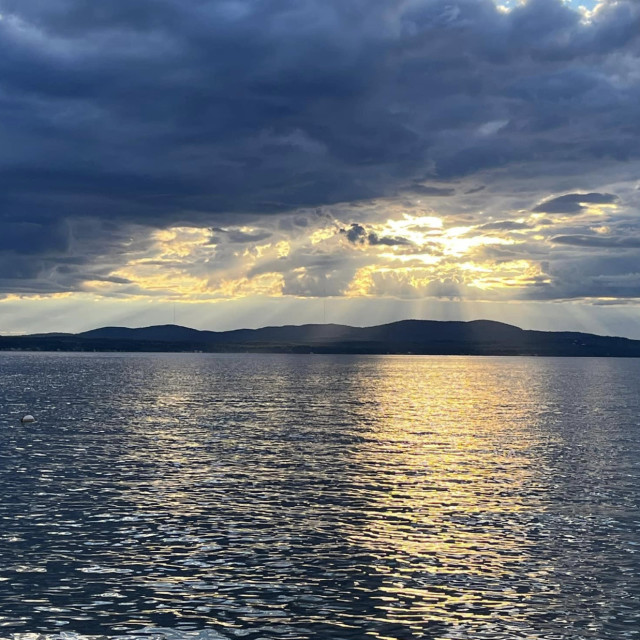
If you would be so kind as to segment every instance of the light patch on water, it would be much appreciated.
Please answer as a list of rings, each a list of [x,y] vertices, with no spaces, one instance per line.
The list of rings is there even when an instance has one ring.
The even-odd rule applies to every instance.
[[[299,356],[0,354],[0,409],[17,416],[26,405],[36,411],[40,421],[31,427],[0,426],[0,637],[21,640],[178,640],[392,638],[415,640],[427,638],[632,640],[640,637],[639,519],[640,485],[640,360],[525,358]]]
[[[224,636],[217,632],[212,630],[203,630],[190,632],[167,629],[152,628],[142,629],[140,633],[135,634],[119,635],[85,635],[69,632],[64,632],[53,634],[25,633],[12,634],[9,640],[229,640],[229,636]]]

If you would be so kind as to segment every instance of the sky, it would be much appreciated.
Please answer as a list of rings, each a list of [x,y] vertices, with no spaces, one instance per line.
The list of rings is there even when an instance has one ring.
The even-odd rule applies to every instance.
[[[363,326],[407,318],[462,319],[489,318],[540,330],[572,329],[640,338],[640,0],[494,2],[490,0],[5,0],[0,0],[0,334],[81,330],[107,325],[141,326],[172,323],[213,330],[326,321]]]

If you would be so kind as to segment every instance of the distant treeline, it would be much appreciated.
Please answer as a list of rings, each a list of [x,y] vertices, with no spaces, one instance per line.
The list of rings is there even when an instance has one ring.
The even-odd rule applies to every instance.
[[[447,322],[409,320],[389,324],[363,328],[340,325],[307,325],[246,329],[224,332],[200,331],[174,325],[167,325],[133,329],[120,327],[107,327],[79,334],[48,334],[0,337],[0,350],[91,352],[193,352],[226,353],[238,352],[275,353],[413,354],[436,355],[475,355],[496,356],[509,355],[582,357],[587,356],[640,357],[640,341],[575,332],[556,332],[526,331],[514,326],[491,321]]]

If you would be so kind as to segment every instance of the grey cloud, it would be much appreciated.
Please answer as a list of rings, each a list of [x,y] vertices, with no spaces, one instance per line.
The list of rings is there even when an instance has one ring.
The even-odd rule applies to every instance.
[[[573,279],[578,280],[582,277],[590,278],[599,276],[606,277],[616,277],[637,274],[640,270],[639,252],[635,251],[616,253],[604,253],[593,256],[579,256],[567,261],[547,265],[547,271],[553,277],[561,279]]]
[[[24,255],[36,255],[46,252],[62,255],[69,247],[70,240],[69,231],[64,221],[21,222],[16,220],[6,222],[0,226],[0,252],[17,250]]]
[[[411,299],[429,297],[451,299],[474,299],[487,294],[480,290],[461,281],[449,278],[441,279],[435,279],[424,284],[416,284],[403,273],[387,272],[372,273],[372,292],[377,295],[405,299]]]
[[[582,188],[583,168],[615,165],[638,158],[640,84],[635,73],[640,53],[640,4],[624,0],[605,4],[589,26],[559,0],[530,0],[505,15],[489,0],[435,0],[401,3],[391,0],[312,0],[301,2],[131,0],[0,0],[0,114],[0,254],[5,257],[30,251],[36,268],[13,269],[10,290],[75,287],[82,276],[62,275],[54,269],[62,257],[78,256],[99,275],[124,256],[122,230],[134,224],[158,228],[178,224],[225,227],[277,213],[394,196],[404,193],[441,197],[439,205],[456,208],[458,183],[486,181],[487,172],[499,168],[506,192],[515,173],[528,166],[533,203],[539,198],[539,176],[553,166],[573,167],[566,191]],[[105,222],[95,228],[104,248],[85,246],[65,234],[65,224],[99,219]],[[544,203],[549,213],[580,213],[581,202],[571,193]],[[362,236],[349,229],[355,243],[404,244],[406,239]],[[459,217],[479,215],[475,200]],[[260,241],[227,234],[228,242]]]
[[[618,198],[616,195],[605,193],[571,193],[544,201],[535,207],[532,211],[549,214],[554,213],[568,214],[568,215],[581,213],[587,208],[586,205],[593,204],[612,204],[617,202]]]
[[[640,237],[634,237],[604,236],[596,235],[591,236],[587,235],[567,235],[563,236],[556,236],[550,239],[552,243],[567,245],[578,247],[608,248],[616,249],[640,248]]]
[[[147,228],[143,230],[126,225],[118,225],[115,229],[110,222],[87,218],[75,221],[63,220],[39,226],[27,223],[6,225],[10,233],[6,236],[0,235],[0,293],[48,294],[84,290],[84,283],[89,280],[126,284],[127,280],[110,274],[133,252],[143,252],[152,242]]]
[[[368,244],[374,246],[378,245],[395,246],[407,246],[413,244],[407,239],[402,237],[380,236],[375,232],[367,232],[365,227],[357,223],[352,223],[348,229],[340,229],[340,234],[345,234],[349,242],[353,244],[360,245]]]
[[[557,300],[611,298],[618,299],[623,302],[627,299],[640,298],[640,279],[638,273],[615,276],[604,276],[582,277],[580,279],[564,281],[555,281],[551,284],[542,284],[525,292],[523,298],[529,300]]]
[[[532,227],[530,224],[526,223],[508,220],[504,220],[506,221],[501,221],[482,225],[477,228],[478,230],[487,231],[495,230],[498,231],[515,231],[531,229]]]
[[[552,281],[524,293],[524,298],[541,300],[556,299],[579,299],[616,298],[622,301],[634,298],[640,298],[640,248],[637,244],[632,247],[626,247],[624,251],[612,252],[601,252],[584,255],[576,251],[560,260],[556,259],[544,264],[544,271]]]
[[[266,211],[389,194],[398,180],[423,173],[430,164],[448,177],[530,156],[540,129],[558,128],[558,122],[527,128],[567,79],[557,80],[558,60],[541,54],[561,48],[567,75],[578,74],[579,58],[593,52],[602,57],[630,41],[619,29],[639,19],[633,7],[610,8],[590,28],[580,24],[578,15],[555,0],[534,0],[504,16],[487,0],[460,1],[454,5],[439,0],[403,8],[390,1],[308,2],[292,6],[245,1],[232,4],[206,2],[188,6],[173,0],[132,4],[117,0],[99,8],[86,0],[3,0],[5,65],[0,71],[14,108],[7,114],[26,156],[18,166],[12,154],[5,154],[5,169],[20,169],[22,182],[38,186],[43,196],[64,195],[78,214],[83,202],[73,202],[74,194],[110,197],[119,191],[127,204],[119,216],[171,219],[178,211]],[[487,141],[469,134],[492,121],[514,122],[512,133]],[[141,207],[136,197],[149,197],[144,182],[165,183],[164,197]],[[587,124],[602,113],[588,100],[571,117]],[[40,30],[39,45],[20,38],[15,22]],[[55,154],[58,173],[55,186],[43,180],[41,173]],[[594,71],[581,71],[580,87],[601,76],[596,58]],[[447,187],[423,187],[425,195],[449,195]],[[91,174],[78,161],[80,148],[90,160]],[[15,187],[13,197],[29,193]],[[121,184],[134,187],[123,194]]]
[[[215,227],[211,229],[216,235],[219,234],[224,237],[226,242],[239,244],[243,244],[259,242],[271,238],[273,234],[268,231],[262,231],[254,233],[249,233],[234,229],[229,229],[231,230]],[[214,236],[211,241],[212,244],[217,244],[218,240],[214,234]]]
[[[446,197],[453,196],[456,192],[455,188],[445,187],[439,187],[417,184],[410,186],[409,191],[414,194],[435,197]]]
[[[361,262],[357,260],[352,260],[350,256],[343,255],[339,253],[328,253],[318,250],[306,248],[302,248],[293,253],[288,256],[260,262],[250,269],[247,276],[251,277],[267,273],[281,273],[292,272],[298,269],[302,268],[308,271],[318,271],[325,274],[342,269],[349,265]]]
[[[356,223],[352,223],[349,229],[340,229],[340,233],[345,234],[349,242],[356,244],[365,244],[367,237],[367,233],[365,228],[361,225]]]
[[[302,272],[295,273],[291,272],[283,273],[283,278],[284,282],[282,291],[283,295],[310,297],[326,297],[339,296],[343,295],[348,286],[353,275],[353,270],[338,271],[329,273],[311,269],[306,269]]]
[[[87,274],[86,277],[91,280],[96,281],[121,285],[128,284],[132,283],[131,279],[114,276],[95,275],[91,274]]]
[[[367,239],[370,245],[403,246],[407,246],[413,244],[407,239],[402,237],[394,236],[386,236],[380,237],[376,232],[370,232],[367,237]]]
[[[367,255],[361,254],[354,256],[353,252],[337,253],[328,253],[318,248],[305,246],[297,249],[287,256],[277,259],[271,259],[258,262],[247,274],[250,278],[269,273],[276,273],[282,276],[283,284],[282,295],[310,297],[340,296],[344,294],[352,280],[355,273],[358,268],[368,263]]]
[[[504,245],[490,245],[478,247],[471,255],[476,259],[481,260],[488,260],[500,263],[523,259],[538,260],[546,258],[549,253],[549,249],[544,245],[540,243],[530,242],[521,242],[519,243]]]

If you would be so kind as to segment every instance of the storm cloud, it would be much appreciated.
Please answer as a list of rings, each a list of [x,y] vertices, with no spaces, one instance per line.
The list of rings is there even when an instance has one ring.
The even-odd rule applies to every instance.
[[[533,225],[523,222],[506,220],[497,222],[489,223],[480,226],[477,230],[486,231],[517,231],[531,229]]]
[[[536,206],[532,211],[551,214],[555,213],[568,214],[578,214],[584,212],[588,207],[588,205],[603,205],[614,204],[618,199],[616,195],[605,193],[572,193],[547,200]]]
[[[175,0],[0,0],[0,295],[84,291],[87,282],[120,284],[123,291],[141,293],[131,283],[135,270],[171,265],[183,277],[201,277],[210,286],[230,287],[229,278],[271,277],[270,285],[289,295],[344,294],[364,262],[364,252],[422,251],[434,229],[407,232],[387,221],[442,216],[443,232],[464,224],[497,244],[476,246],[443,239],[438,249],[452,264],[468,245],[479,256],[501,262],[529,261],[532,272],[521,281],[537,283],[536,269],[560,283],[563,264],[577,251],[638,248],[635,236],[625,236],[619,225],[637,214],[638,196],[628,186],[640,157],[640,79],[640,4],[631,0],[605,1],[588,14],[557,0],[530,0],[506,11],[491,0],[285,0],[281,2],[208,0],[186,3]],[[601,220],[614,231],[601,233],[566,222],[602,205],[619,205],[622,213]],[[446,273],[420,290],[426,295],[464,294],[467,285]],[[394,294],[391,263],[384,278],[363,274],[386,295]],[[203,230],[171,241],[157,234],[173,228]],[[180,266],[189,250],[195,262]],[[539,229],[554,220],[553,234]],[[542,259],[558,269],[543,270]]]
[[[640,237],[626,237],[586,235],[572,235],[570,236],[557,236],[552,238],[551,241],[556,244],[561,244],[578,247],[610,248],[615,249],[640,248]]]
[[[340,233],[345,234],[349,242],[356,245],[364,245],[366,244],[374,246],[378,245],[389,246],[405,246],[413,244],[408,239],[397,236],[381,236],[374,231],[369,231],[363,226],[357,223],[352,223],[348,229],[344,228],[340,229]]]

